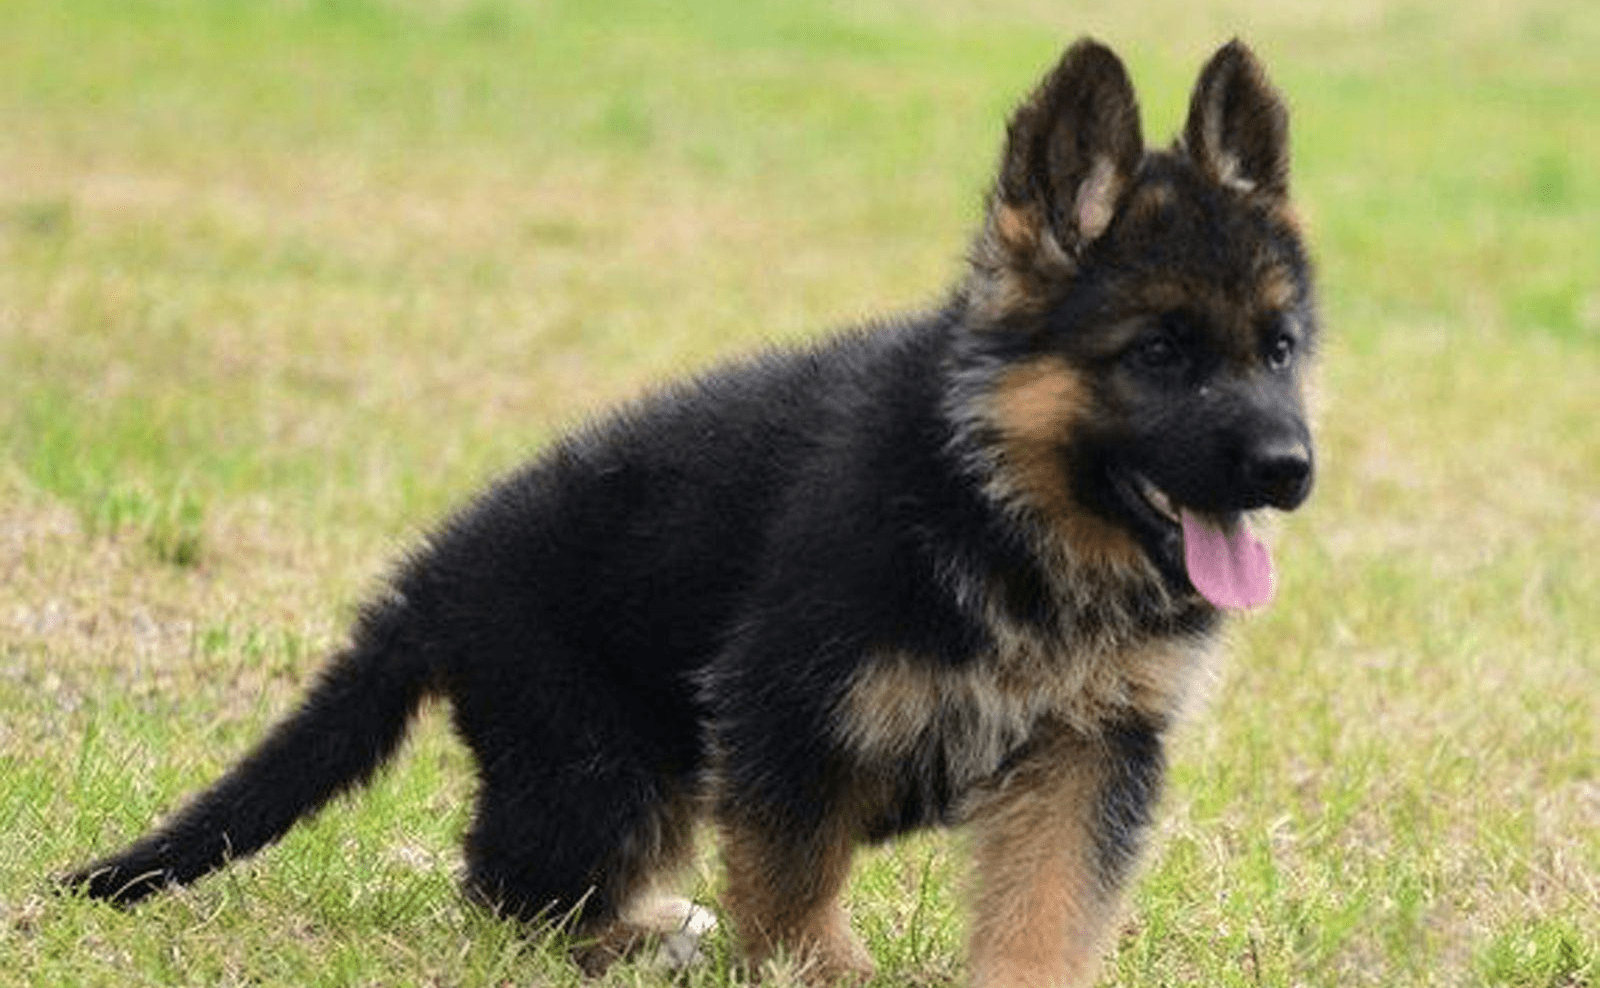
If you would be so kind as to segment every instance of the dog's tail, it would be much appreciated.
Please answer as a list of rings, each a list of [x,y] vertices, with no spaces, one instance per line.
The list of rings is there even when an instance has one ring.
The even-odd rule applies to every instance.
[[[172,884],[185,884],[278,839],[299,819],[316,811],[336,795],[366,781],[396,751],[422,698],[433,688],[433,677],[421,646],[411,638],[406,604],[398,600],[366,609],[358,623],[352,645],[333,660],[299,708],[229,772],[156,830],[120,852],[69,874],[61,880],[66,888],[118,904],[132,904]]]

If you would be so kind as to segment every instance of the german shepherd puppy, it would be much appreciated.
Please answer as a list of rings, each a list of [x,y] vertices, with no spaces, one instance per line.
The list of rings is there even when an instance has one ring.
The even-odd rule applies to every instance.
[[[969,826],[976,874],[969,968],[977,986],[1083,985],[1091,981],[1162,784],[1163,744],[1228,610],[1263,605],[1273,590],[1270,559],[1245,518],[1259,508],[1294,509],[1308,496],[1313,468],[1301,373],[1318,335],[1308,258],[1288,198],[1287,112],[1254,56],[1237,40],[1219,49],[1200,73],[1183,133],[1170,150],[1144,150],[1135,92],[1111,50],[1086,39],[1075,44],[1011,118],[996,184],[964,278],[939,311],[736,363],[650,397],[559,443],[446,522],[367,609],[304,703],[237,766],[153,833],[65,879],[92,897],[128,904],[258,850],[389,759],[424,697],[445,696],[482,782],[464,851],[472,896],[516,918],[577,917],[581,934],[605,944],[640,936],[639,902],[688,857],[697,819],[714,820],[727,872],[722,902],[750,963],[784,951],[820,980],[864,976],[872,964],[839,905],[854,847],[930,825]]]

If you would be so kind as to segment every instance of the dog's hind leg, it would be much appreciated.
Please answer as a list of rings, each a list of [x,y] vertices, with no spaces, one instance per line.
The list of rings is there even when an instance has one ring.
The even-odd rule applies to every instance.
[[[593,973],[642,946],[650,936],[671,933],[641,920],[639,909],[661,881],[682,868],[691,852],[694,821],[693,800],[686,787],[622,757],[549,765],[547,752],[501,752],[501,761],[485,771],[474,822],[466,838],[467,894],[504,915],[528,921],[564,924],[578,941],[578,961]]]
[[[800,976],[812,984],[866,979],[875,970],[871,957],[851,929],[839,897],[849,873],[854,840],[849,828],[829,820],[807,832],[769,828],[743,815],[724,814],[718,825],[728,883],[722,900],[731,917],[746,961],[755,967],[773,956],[784,955],[798,964]]]
[[[528,635],[524,653],[539,656],[507,675],[490,663],[457,664],[456,678],[448,685],[458,732],[477,758],[480,781],[475,817],[465,839],[467,895],[505,915],[532,922],[561,924],[579,940],[604,949],[582,952],[596,956],[619,955],[645,931],[627,919],[630,908],[688,862],[697,811],[694,718],[665,695],[652,693],[648,707],[611,684],[598,683],[591,664],[545,640]]]

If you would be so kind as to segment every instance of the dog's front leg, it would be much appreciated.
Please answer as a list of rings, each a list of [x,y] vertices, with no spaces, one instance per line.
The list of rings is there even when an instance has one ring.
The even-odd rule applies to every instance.
[[[1146,725],[1118,726],[1093,737],[1053,729],[1034,739],[1023,757],[979,793],[971,808],[976,891],[969,957],[974,988],[1073,988],[1093,984],[1107,940],[1116,924],[1125,883],[1138,854],[1160,786],[1164,761],[1159,733]]]

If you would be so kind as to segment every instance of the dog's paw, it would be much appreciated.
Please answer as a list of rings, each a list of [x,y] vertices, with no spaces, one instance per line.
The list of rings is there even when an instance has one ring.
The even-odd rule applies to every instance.
[[[705,935],[717,926],[716,917],[708,910],[682,897],[660,896],[650,898],[629,909],[625,915],[628,922],[652,932],[656,945],[650,960],[651,965],[673,971],[686,969],[704,959],[700,946]]]

